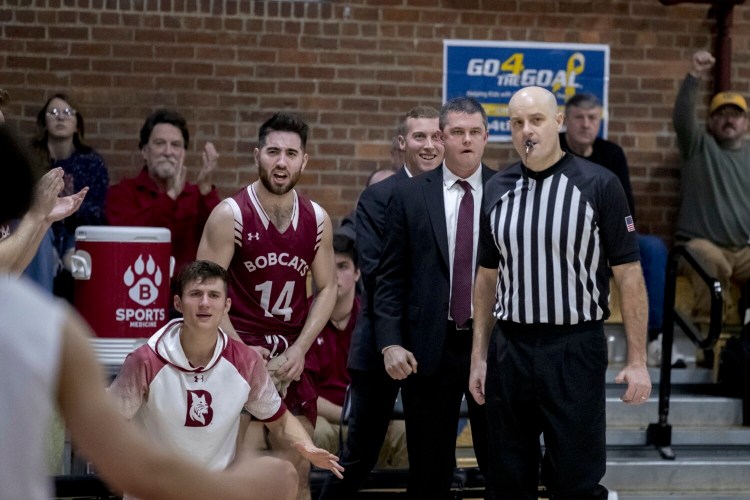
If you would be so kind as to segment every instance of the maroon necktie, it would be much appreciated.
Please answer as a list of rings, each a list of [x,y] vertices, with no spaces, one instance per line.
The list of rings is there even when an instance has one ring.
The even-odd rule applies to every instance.
[[[471,304],[473,245],[474,203],[470,184],[464,180],[458,180],[457,184],[466,191],[460,202],[457,219],[451,291],[450,313],[457,327],[462,327],[466,326],[471,316]]]

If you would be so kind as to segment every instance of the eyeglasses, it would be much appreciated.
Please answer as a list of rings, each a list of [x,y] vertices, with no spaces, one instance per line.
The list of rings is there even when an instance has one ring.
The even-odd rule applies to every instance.
[[[76,116],[76,110],[69,108],[60,109],[56,108],[52,108],[46,112],[46,115],[52,117],[59,117],[65,119],[70,119]]]

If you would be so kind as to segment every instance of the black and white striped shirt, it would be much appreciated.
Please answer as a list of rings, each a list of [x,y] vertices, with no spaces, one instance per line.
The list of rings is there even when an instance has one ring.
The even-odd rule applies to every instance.
[[[587,321],[603,320],[609,316],[609,267],[639,260],[638,241],[625,195],[617,177],[609,171],[583,159],[567,154],[553,166],[539,173],[528,170],[519,162],[493,176],[485,188],[480,235],[479,262],[482,267],[498,269],[496,300],[493,312],[497,320],[528,324],[572,325]]]

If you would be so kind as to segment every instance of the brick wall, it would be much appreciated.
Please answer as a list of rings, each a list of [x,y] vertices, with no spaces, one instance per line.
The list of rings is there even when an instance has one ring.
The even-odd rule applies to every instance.
[[[443,39],[457,39],[603,43],[611,46],[610,138],[623,146],[629,159],[641,230],[670,237],[679,195],[678,157],[670,119],[674,96],[695,49],[711,47],[713,22],[707,18],[708,6],[691,4],[665,7],[656,0],[363,0],[327,1],[175,0],[3,0],[0,5],[0,85],[10,91],[13,101],[5,110],[10,122],[30,136],[34,130],[33,119],[49,92],[70,92],[85,117],[88,141],[105,156],[113,181],[135,174],[141,165],[136,136],[145,116],[157,106],[175,107],[188,118],[192,135],[189,160],[193,172],[197,171],[199,147],[212,140],[221,153],[221,170],[215,181],[225,195],[256,177],[251,154],[259,124],[278,108],[295,111],[310,123],[312,131],[308,149],[311,159],[301,182],[301,190],[324,205],[336,222],[352,208],[370,170],[388,164],[390,137],[400,115],[415,104],[441,105]],[[734,18],[733,80],[735,88],[747,95],[750,88],[750,6],[736,6]],[[484,158],[493,168],[507,164],[515,158],[510,144],[491,144]]]

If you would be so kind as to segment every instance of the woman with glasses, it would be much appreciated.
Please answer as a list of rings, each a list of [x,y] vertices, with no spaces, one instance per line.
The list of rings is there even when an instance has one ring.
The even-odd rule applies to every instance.
[[[50,168],[60,167],[64,170],[65,187],[62,195],[69,195],[78,192],[85,187],[90,188],[79,210],[69,217],[53,225],[54,239],[54,246],[63,263],[63,270],[56,278],[55,293],[72,300],[73,281],[69,273],[69,259],[74,249],[74,240],[75,229],[81,225],[100,225],[105,223],[104,203],[109,181],[108,172],[103,157],[84,142],[84,119],[69,97],[59,92],[50,97],[36,115],[37,134],[32,143],[42,162]],[[56,267],[50,272],[54,276]]]

